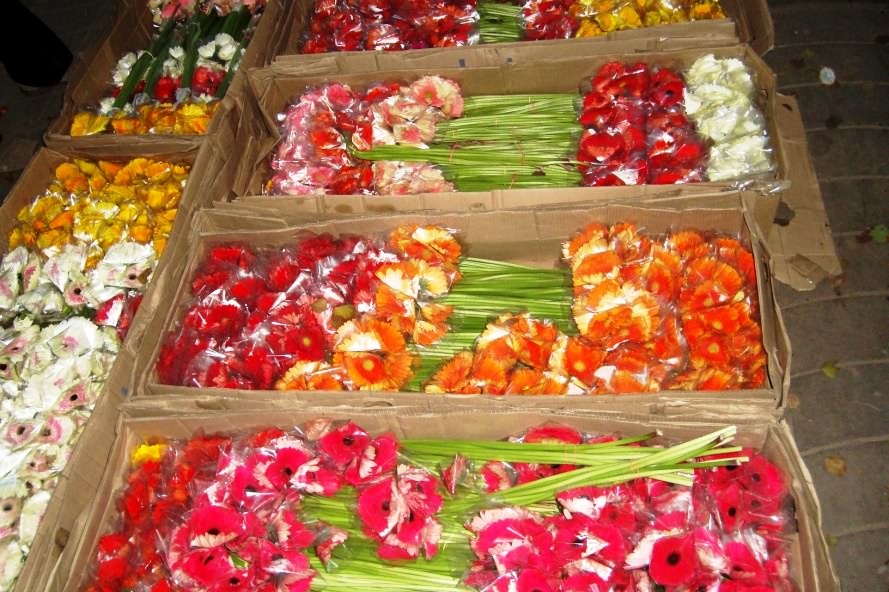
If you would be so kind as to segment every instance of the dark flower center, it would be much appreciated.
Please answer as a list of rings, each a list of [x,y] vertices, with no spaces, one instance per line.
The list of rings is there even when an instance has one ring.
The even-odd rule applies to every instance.
[[[751,479],[755,482],[760,482],[761,478],[760,474],[756,473],[755,473],[751,475]]]
[[[215,557],[214,555],[210,554],[203,560],[203,564],[206,565],[213,561]]]
[[[135,274],[131,274],[133,273],[129,274],[128,278],[132,281],[136,280],[138,276]]]
[[[667,563],[672,566],[679,564],[681,560],[681,556],[680,553],[674,551],[667,556]]]
[[[6,512],[10,512],[12,509],[13,508],[12,504],[8,503],[3,505],[3,511]]]
[[[238,578],[234,577],[231,577],[229,581],[230,585],[235,586],[237,586],[240,582]]]
[[[347,446],[351,446],[354,445],[355,441],[353,437],[351,436],[346,436],[342,438],[343,443]]]
[[[752,500],[751,503],[751,507],[755,509],[758,509],[760,506],[761,505],[759,501],[757,500]]]
[[[207,531],[209,535],[216,536],[220,534],[220,530],[219,529],[214,527],[215,528],[212,528]]]
[[[383,510],[387,512],[390,511],[390,501],[386,500],[388,501],[383,502],[382,506],[381,506]]]
[[[735,507],[730,507],[727,512],[728,515],[733,518],[736,516],[737,512],[737,508]]]
[[[289,467],[285,467],[283,471],[283,473],[289,477],[293,475],[293,470]]]
[[[574,539],[574,540],[572,544],[579,547],[584,546],[585,542],[585,538],[579,535]]]
[[[82,291],[82,289],[80,288],[75,288],[73,291],[74,294],[78,296],[81,295]]]
[[[1,365],[0,363],[0,371],[6,371],[8,367],[6,363],[2,363]]]
[[[46,428],[43,431],[42,429],[41,435],[44,437],[49,437],[51,434],[52,433],[50,429]]]
[[[76,394],[72,394],[69,398],[69,400],[73,402],[78,400],[78,395]]]
[[[19,426],[16,431],[17,435],[21,435],[24,434],[25,430],[25,427],[23,426]]]
[[[724,468],[728,471],[733,471],[737,470],[738,466],[736,465],[731,465]]]
[[[256,488],[252,485],[247,485],[249,486],[245,487],[245,491],[248,493],[254,493],[256,492]]]

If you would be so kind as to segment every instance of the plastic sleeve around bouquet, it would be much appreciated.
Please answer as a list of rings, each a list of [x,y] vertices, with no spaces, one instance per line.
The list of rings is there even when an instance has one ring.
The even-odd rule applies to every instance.
[[[384,1],[356,2],[349,0],[335,0],[316,3],[300,49],[301,53],[321,53],[342,51],[380,50],[389,51],[470,45],[478,41],[478,14],[475,9],[475,3],[462,0],[424,0],[420,2],[392,2]]]
[[[763,114],[754,101],[756,90],[756,82],[751,72],[741,60],[736,58],[719,59],[709,54],[697,60],[686,73],[689,85],[685,100],[685,110],[695,122],[700,133],[712,142],[707,169],[707,178],[712,181],[727,181],[766,177],[774,173],[775,165]]]
[[[359,236],[301,235],[292,247],[277,249],[254,248],[244,245],[223,245],[212,247],[191,284],[191,300],[176,328],[167,335],[156,366],[161,383],[228,388],[300,390],[396,390],[410,378],[413,356],[410,344],[427,345],[445,335],[450,308],[435,304],[460,277],[456,265],[461,250],[451,231],[433,226],[401,226],[388,235],[388,241]]]

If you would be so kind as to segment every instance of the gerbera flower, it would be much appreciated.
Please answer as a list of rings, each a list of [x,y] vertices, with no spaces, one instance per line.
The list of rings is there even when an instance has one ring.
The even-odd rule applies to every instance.
[[[733,267],[712,257],[693,259],[687,266],[684,274],[683,285],[679,295],[679,306],[682,311],[693,311],[722,305],[740,301],[744,296],[743,290],[744,280],[738,271]]]
[[[709,249],[703,237],[698,231],[690,230],[670,233],[665,242],[667,248],[678,253],[681,259],[685,261],[695,258],[705,256],[709,253]]]
[[[668,586],[680,586],[688,583],[694,579],[698,566],[693,535],[662,537],[654,543],[649,568],[649,573],[653,581],[658,584]]]
[[[569,375],[580,382],[584,387],[590,388],[597,383],[595,373],[604,361],[606,354],[605,349],[595,345],[583,336],[573,336],[568,338],[567,345],[565,349],[565,368]]]
[[[366,317],[348,322],[339,329],[335,338],[334,351],[334,364],[344,368],[349,379],[361,390],[397,390],[411,377],[413,358],[406,350],[405,340],[401,333],[386,323]]]
[[[349,535],[347,531],[333,526],[327,526],[322,535],[324,540],[315,546],[315,552],[318,557],[325,566],[328,566],[332,558],[333,550],[338,546],[347,540]]]
[[[433,264],[444,263],[455,265],[459,259],[461,251],[460,246],[451,232],[436,226],[425,226],[407,225],[398,227],[390,234],[389,243],[395,251],[408,257],[421,259]]]
[[[525,569],[542,569],[548,572],[554,561],[552,555],[553,535],[545,526],[541,517],[523,508],[509,507],[496,510],[482,511],[470,524],[468,528],[478,536],[470,543],[477,557],[484,558],[491,556],[500,574]]]
[[[473,366],[474,358],[473,353],[469,351],[461,351],[439,369],[432,377],[429,383],[424,387],[424,391],[428,393],[444,394],[445,393],[463,393]]]
[[[210,548],[219,547],[236,539],[245,534],[246,530],[243,516],[235,510],[224,506],[205,506],[194,510],[185,525],[189,533],[189,544],[193,547]]]
[[[358,457],[351,461],[344,474],[345,480],[353,486],[368,482],[394,469],[397,463],[399,443],[393,435],[385,434],[376,438],[368,444]]]
[[[362,456],[365,450],[371,443],[371,437],[366,431],[351,421],[329,432],[318,441],[318,449],[326,455],[337,466],[344,467]]]
[[[393,530],[409,510],[405,501],[396,490],[394,477],[389,477],[379,482],[374,484],[359,492],[357,503],[357,512],[367,535],[378,540],[382,540]]]
[[[757,558],[755,554],[747,544],[735,541],[730,541],[725,546],[725,552],[728,558],[729,567],[728,576],[731,580],[740,583],[742,582],[748,586],[765,586],[769,584],[767,574],[763,566]]]
[[[302,362],[304,361],[296,361],[275,384],[275,388],[279,390],[310,390],[339,391],[344,390],[343,377],[341,371],[324,362],[316,361]]]
[[[608,228],[604,224],[598,223],[591,223],[584,228],[584,230],[574,236],[567,242],[562,244],[562,254],[564,259],[570,262],[578,251],[586,245],[593,245],[593,249],[601,251],[603,247],[607,247]]]
[[[480,471],[484,484],[486,493],[492,493],[513,487],[517,480],[517,475],[515,469],[511,466],[500,461],[489,461],[483,465]]]

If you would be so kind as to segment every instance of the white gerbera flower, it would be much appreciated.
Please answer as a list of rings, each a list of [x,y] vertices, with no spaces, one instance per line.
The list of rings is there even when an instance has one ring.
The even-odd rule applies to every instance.
[[[216,52],[216,45],[215,41],[211,41],[198,48],[198,53],[202,58],[207,59],[212,59]]]

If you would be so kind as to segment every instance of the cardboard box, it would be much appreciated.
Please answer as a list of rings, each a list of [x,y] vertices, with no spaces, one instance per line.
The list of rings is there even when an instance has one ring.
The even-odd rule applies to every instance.
[[[601,37],[529,42],[517,42],[479,45],[473,47],[501,47],[509,49],[524,45],[548,45],[555,48],[582,53],[588,48],[601,50],[603,44],[609,48],[605,51],[615,51],[613,47],[616,43],[664,39],[671,39],[688,44],[705,40],[721,40],[726,43],[738,42],[748,44],[762,56],[774,46],[774,27],[766,0],[720,0],[728,19],[706,20],[613,32]],[[311,61],[334,54],[306,55],[299,54],[304,32],[314,11],[315,2],[311,0],[296,0],[292,20],[292,27],[288,33],[285,47],[279,60],[288,60],[295,57]],[[427,50],[412,50],[397,53],[414,54],[421,52],[444,52],[444,56],[458,48],[435,48]],[[351,58],[362,53],[384,55],[392,52],[338,52]]]
[[[720,393],[675,391],[630,395],[602,395],[591,397],[522,397],[521,404],[529,407],[579,409],[632,403],[652,414],[671,407],[697,406],[706,403],[749,405],[766,411],[782,408],[789,380],[790,347],[781,316],[776,306],[768,267],[768,256],[759,233],[741,207],[739,194],[718,197],[722,209],[694,207],[702,203],[676,201],[669,210],[654,204],[631,206],[623,205],[569,206],[477,212],[408,212],[351,219],[337,219],[298,227],[282,217],[265,216],[245,210],[206,210],[197,215],[196,227],[201,231],[189,243],[190,251],[171,261],[165,272],[173,277],[146,296],[155,315],[142,319],[151,325],[143,330],[143,349],[133,352],[132,397],[150,397],[161,394],[195,395],[201,392],[222,398],[246,399],[257,405],[281,399],[298,400],[314,405],[322,401],[352,405],[371,400],[423,407],[442,397],[454,405],[496,406],[508,404],[503,397],[454,395],[436,396],[420,393],[391,394],[254,391],[191,388],[156,384],[155,363],[164,335],[180,321],[185,306],[190,300],[190,285],[196,269],[201,265],[211,245],[232,242],[271,246],[292,243],[294,233],[303,230],[330,234],[355,233],[372,236],[382,235],[402,223],[429,223],[457,229],[469,255],[549,268],[557,264],[561,242],[593,220],[608,223],[631,219],[655,235],[673,228],[700,228],[735,234],[751,241],[757,261],[758,289],[765,348],[768,355],[768,383],[764,388]]]
[[[90,53],[78,59],[69,72],[69,80],[60,114],[47,130],[43,140],[48,147],[59,150],[96,149],[112,149],[125,144],[149,146],[156,141],[177,146],[181,152],[196,148],[207,136],[163,135],[129,135],[101,134],[93,136],[71,137],[69,132],[74,115],[82,109],[94,109],[109,90],[112,71],[120,58],[128,52],[146,49],[155,30],[150,12],[144,2],[139,0],[125,0],[119,5],[117,17],[107,38]],[[269,0],[223,102],[231,109],[240,110],[246,95],[246,71],[250,68],[267,64],[282,46],[286,32],[285,25],[289,19],[291,4],[286,0]],[[220,113],[216,114],[207,135],[211,135],[218,130]]]
[[[272,411],[200,412],[191,401],[181,403],[179,414],[158,413],[146,415],[124,409],[116,440],[103,476],[99,467],[80,465],[85,473],[92,473],[92,503],[86,506],[73,506],[61,522],[71,525],[71,540],[55,567],[47,590],[68,592],[81,589],[87,580],[98,538],[115,527],[118,514],[115,502],[129,472],[129,458],[133,447],[151,437],[187,438],[199,431],[210,433],[238,431],[276,426],[289,428],[313,418],[352,419],[373,433],[392,432],[398,437],[499,439],[547,421],[562,423],[587,432],[602,433],[638,434],[658,430],[668,439],[684,440],[710,432],[728,423],[738,425],[737,444],[758,448],[784,472],[794,503],[794,516],[798,531],[791,534],[791,575],[802,592],[830,592],[839,590],[839,583],[833,570],[821,527],[820,507],[809,475],[786,424],[758,416],[742,416],[726,413],[721,421],[709,422],[686,420],[664,422],[661,418],[647,416],[629,408],[611,413],[572,414],[514,409],[493,410],[440,408],[433,410],[401,409],[397,410],[281,408]]]
[[[15,224],[18,211],[43,193],[53,177],[57,165],[73,157],[125,161],[137,156],[168,159],[172,161],[192,163],[192,170],[180,203],[167,248],[149,282],[146,294],[157,284],[161,285],[170,278],[163,271],[175,254],[186,251],[193,214],[199,207],[206,204],[212,194],[213,179],[218,184],[229,183],[230,179],[222,168],[226,160],[220,156],[217,141],[208,141],[201,149],[182,152],[178,143],[157,142],[149,147],[143,144],[125,144],[119,148],[85,149],[64,153],[42,148],[30,162],[0,208],[0,252],[5,252],[9,232]],[[102,469],[113,439],[113,430],[106,429],[109,423],[113,426],[117,416],[117,408],[127,391],[130,372],[130,362],[125,355],[119,355],[85,429],[74,448],[72,456],[62,473],[49,505],[38,529],[34,544],[14,590],[42,590],[49,575],[46,562],[54,563],[65,543],[65,529],[58,530],[55,525],[63,514],[79,504],[81,508],[91,500],[90,487],[95,487],[95,482],[84,480],[74,466],[87,466]],[[121,352],[137,350],[142,340],[140,335],[143,319],[154,314],[151,305],[141,306],[122,347]],[[228,129],[229,142],[233,132]]]
[[[307,87],[334,80],[360,87],[381,80],[411,81],[431,72],[458,80],[465,95],[508,94],[539,92],[562,92],[577,93],[580,85],[593,76],[601,65],[609,61],[642,62],[684,69],[704,54],[713,53],[720,57],[741,57],[753,71],[760,89],[759,102],[766,118],[778,172],[772,181],[759,184],[766,190],[782,187],[793,168],[801,165],[788,159],[784,146],[787,139],[776,124],[777,97],[774,74],[762,60],[747,47],[730,46],[655,52],[586,55],[574,54],[560,57],[549,51],[549,57],[538,61],[521,60],[508,64],[491,61],[482,66],[430,70],[424,60],[407,57],[397,53],[387,54],[390,65],[402,64],[397,70],[360,70],[356,72],[306,74],[293,67],[284,67],[279,64],[250,71],[250,81],[257,99],[255,106],[244,113],[238,149],[242,152],[233,191],[237,197],[259,195],[269,174],[268,160],[281,138],[276,116]],[[496,201],[504,207],[515,207],[527,202],[527,195],[539,195],[542,203],[555,203],[559,198],[572,196],[583,201],[593,200],[600,188],[582,188],[574,192],[549,192],[538,190],[504,190],[493,192],[481,200]],[[338,208],[359,197],[308,196],[295,198],[272,197],[275,201],[286,199],[301,202],[307,211],[331,211],[330,201]],[[636,199],[637,192],[674,190],[692,192],[725,190],[733,185],[729,183],[697,183],[684,187],[664,186],[653,189],[626,188],[627,199]],[[762,200],[756,202],[756,216],[767,233],[778,205],[778,191],[766,191]],[[424,195],[429,203],[439,200],[454,200],[454,194]],[[366,203],[379,198],[375,196],[366,199]],[[479,197],[474,195],[465,198],[471,200]]]

